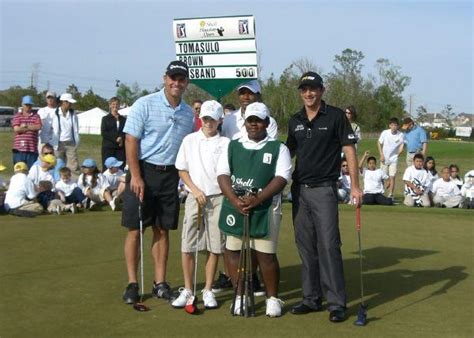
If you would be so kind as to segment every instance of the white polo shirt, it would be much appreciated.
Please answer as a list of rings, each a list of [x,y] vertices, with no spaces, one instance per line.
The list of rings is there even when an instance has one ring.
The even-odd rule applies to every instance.
[[[56,191],[61,191],[63,192],[65,196],[70,196],[75,188],[78,187],[78,184],[71,179],[65,183],[62,179],[58,181],[55,186]]]
[[[405,181],[413,182],[414,179],[418,180],[422,186],[426,189],[427,188],[429,188],[430,184],[429,177],[427,171],[424,169],[416,169],[414,165],[413,165],[405,169],[405,171],[402,180]]]
[[[40,143],[50,143],[52,138],[52,120],[54,117],[56,108],[51,108],[47,106],[38,110],[38,115],[40,116],[41,120],[42,126],[39,132]]]
[[[384,191],[383,180],[390,178],[380,169],[370,170],[365,167],[362,174],[364,181],[364,193],[375,194],[382,193],[382,195]]]
[[[40,181],[50,181],[53,185],[54,186],[56,182],[53,176],[49,171],[49,170],[44,171],[40,165],[33,165],[30,169],[28,174],[28,178],[32,180],[35,185],[38,185]]]
[[[450,197],[457,196],[461,195],[461,192],[458,187],[454,181],[450,180],[447,183],[443,178],[439,178],[434,182],[432,187],[432,191],[435,196],[444,197]]]
[[[398,154],[399,148],[404,142],[404,134],[399,131],[392,135],[391,129],[387,129],[382,132],[380,136],[378,141],[382,146],[382,151],[385,158],[385,164],[388,165],[392,163],[396,163],[398,159]]]
[[[247,135],[247,132],[244,124],[245,120],[242,115],[240,107],[239,109],[225,116],[223,121],[222,128],[222,135],[232,140],[241,138],[242,136]],[[276,122],[274,118],[270,117],[270,123],[267,128],[267,132],[268,136],[272,139],[277,139],[278,127]]]
[[[17,208],[24,204],[29,199],[33,199],[36,195],[35,187],[33,182],[28,178],[26,174],[22,173],[16,173],[11,177],[10,184],[5,197],[4,206],[7,211],[11,209]]]
[[[202,130],[198,131],[188,135],[184,138],[177,155],[175,166],[178,170],[188,171],[193,183],[207,196],[221,194],[221,190],[218,184],[216,171],[218,160],[221,154],[227,151],[228,145],[230,141],[228,138],[218,135],[211,137],[206,137]],[[185,186],[185,189],[190,192],[189,187]]]
[[[125,175],[124,171],[120,169],[115,173],[111,173],[109,168],[104,172],[103,173],[104,176],[107,180],[109,185],[109,189],[113,191],[118,189],[119,184],[120,182],[120,178]]]
[[[283,178],[288,182],[291,177],[291,170],[292,166],[290,153],[288,149],[285,145],[281,143],[280,146],[278,159],[276,165],[275,176],[279,176]],[[273,140],[268,136],[262,140],[258,142],[249,139],[247,135],[240,138],[238,142],[242,143],[243,147],[250,150],[258,150],[264,147],[268,141]],[[230,167],[228,161],[228,146],[225,150],[221,155],[218,162],[217,171],[217,176],[222,175],[226,175],[231,176]]]
[[[92,179],[92,175],[86,175],[85,185],[84,183],[83,185],[83,180],[84,174],[81,174],[78,179],[78,186],[82,191],[85,195],[87,188],[90,188],[94,194],[99,195],[106,189],[109,187],[108,181],[107,180],[103,174],[99,173],[97,178],[96,185],[96,186],[92,188],[91,185]]]
[[[64,115],[60,107],[59,110],[59,115],[60,131],[59,140],[60,142],[71,141],[73,140],[72,127],[72,123],[73,123],[71,113],[70,115],[69,110],[64,117]]]

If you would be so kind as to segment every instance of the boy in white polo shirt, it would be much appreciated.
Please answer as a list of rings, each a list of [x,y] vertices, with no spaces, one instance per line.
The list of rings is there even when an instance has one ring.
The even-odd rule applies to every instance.
[[[381,134],[377,143],[380,157],[381,168],[384,173],[389,176],[389,184],[387,188],[389,192],[388,198],[393,198],[395,183],[395,178],[397,170],[398,156],[403,151],[404,143],[404,134],[399,131],[399,122],[397,118],[391,118],[389,121],[389,129],[383,131]]]
[[[438,207],[442,207],[451,208],[458,207],[461,203],[463,199],[461,195],[461,191],[456,184],[450,177],[450,171],[449,167],[444,167],[441,172],[442,177],[438,179],[434,182],[432,186],[433,200],[434,205]]]
[[[423,167],[424,160],[424,156],[419,153],[414,155],[413,160],[413,165],[407,167],[403,176],[403,180],[405,184],[405,194],[404,205],[411,207],[415,206],[430,207],[431,203],[428,194],[430,183],[429,176],[427,172]]]
[[[223,251],[224,239],[218,227],[219,216],[223,200],[223,196],[217,181],[216,169],[219,156],[227,147],[231,140],[219,135],[218,128],[222,121],[223,113],[222,107],[218,102],[211,100],[202,104],[199,116],[203,122],[200,130],[185,137],[180,147],[176,161],[175,166],[179,171],[179,175],[185,185],[185,189],[190,192],[186,199],[182,235],[182,264],[184,279],[184,287],[180,291],[179,297],[172,302],[172,306],[178,308],[184,307],[188,301],[192,301],[192,281],[197,230],[198,204],[202,209],[205,221],[204,229],[200,229],[198,242],[199,250],[204,250],[208,252],[205,269],[206,273],[205,287],[202,291],[204,304],[207,309],[217,308],[217,303],[211,289],[218,261],[219,256]]]
[[[393,202],[391,198],[388,198],[383,195],[384,191],[384,180],[390,178],[382,170],[376,168],[376,158],[373,156],[369,156],[369,152],[367,150],[359,163],[359,170],[363,177],[364,181],[364,189],[363,204],[371,205],[375,204],[384,205],[393,205]],[[367,167],[363,169],[363,164],[367,159]]]

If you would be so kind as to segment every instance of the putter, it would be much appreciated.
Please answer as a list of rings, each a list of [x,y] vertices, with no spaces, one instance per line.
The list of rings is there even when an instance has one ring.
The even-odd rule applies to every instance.
[[[364,302],[364,298],[363,275],[362,257],[361,246],[361,235],[360,233],[361,229],[361,225],[360,206],[356,208],[356,229],[358,236],[359,257],[360,269],[360,281],[361,295],[361,299],[358,312],[356,322],[355,320],[354,325],[359,326],[365,326],[367,322],[367,306]]]
[[[143,312],[149,311],[150,309],[148,306],[143,303],[144,278],[143,247],[143,221],[142,208],[142,204],[140,201],[138,209],[139,214],[140,236],[140,275],[141,279],[140,294],[140,302],[133,304],[133,307],[136,311]]]
[[[194,266],[194,272],[193,291],[193,295],[187,302],[184,308],[187,313],[192,314],[198,314],[198,309],[197,304],[198,298],[196,294],[197,274],[198,261],[199,245],[199,236],[203,221],[203,217],[202,207],[198,204],[198,209],[197,230],[195,248],[195,252],[194,259],[195,259]]]

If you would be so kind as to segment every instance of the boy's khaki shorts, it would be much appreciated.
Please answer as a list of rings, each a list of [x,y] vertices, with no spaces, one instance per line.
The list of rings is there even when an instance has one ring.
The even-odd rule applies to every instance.
[[[251,248],[259,252],[270,254],[276,254],[277,250],[277,246],[279,234],[280,225],[282,216],[281,211],[281,197],[279,194],[279,197],[274,199],[271,207],[269,210],[269,215],[270,221],[269,228],[269,232],[268,236],[264,238],[254,239],[250,238],[250,244]],[[233,251],[241,251],[242,242],[239,237],[232,236],[228,235],[226,241],[226,249]]]
[[[220,230],[218,225],[223,199],[223,195],[207,196],[207,205],[203,208],[204,220],[204,229],[201,229],[199,233],[199,243],[198,245],[199,251],[207,251],[216,254],[222,254],[225,241],[225,236]],[[181,242],[181,251],[184,253],[190,253],[195,252],[196,248],[197,225],[198,211],[198,203],[192,193],[189,193],[185,203],[185,213],[183,223]]]

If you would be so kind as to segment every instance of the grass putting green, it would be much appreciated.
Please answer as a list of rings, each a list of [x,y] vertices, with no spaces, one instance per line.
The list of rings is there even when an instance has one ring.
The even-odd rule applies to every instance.
[[[473,297],[473,214],[471,210],[407,208],[403,206],[385,207],[367,206],[362,209],[362,239],[364,262],[364,279],[369,322],[366,327],[353,326],[359,303],[359,270],[357,250],[357,234],[354,227],[354,208],[345,205],[340,207],[340,217],[343,252],[348,299],[348,321],[338,324],[329,323],[327,312],[296,316],[289,313],[290,307],[301,299],[300,262],[294,242],[290,205],[285,203],[278,253],[281,266],[280,297],[285,301],[284,314],[281,318],[270,319],[265,316],[264,298],[257,297],[256,318],[232,317],[229,312],[232,296],[231,291],[217,294],[220,309],[204,311],[201,315],[192,316],[150,296],[152,277],[152,262],[148,250],[145,255],[145,281],[146,303],[152,310],[146,313],[135,312],[131,306],[123,305],[120,297],[127,282],[122,250],[125,231],[120,225],[120,212],[113,213],[106,207],[101,211],[62,216],[48,215],[31,219],[0,215],[0,255],[1,259],[0,284],[0,337],[143,337],[147,336],[170,337],[249,337],[313,337],[317,336],[360,337],[473,337],[473,311],[471,305]],[[168,281],[176,288],[182,285],[180,258],[180,230],[172,232],[168,271]],[[201,267],[197,278],[202,288],[204,277]],[[145,235],[145,248],[150,246],[150,232]]]

